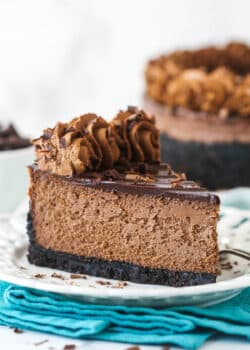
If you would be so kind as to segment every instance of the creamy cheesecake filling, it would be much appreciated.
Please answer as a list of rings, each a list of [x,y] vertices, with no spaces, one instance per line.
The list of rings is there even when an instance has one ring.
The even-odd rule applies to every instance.
[[[144,107],[148,113],[153,113],[156,118],[156,123],[161,132],[176,140],[187,142],[191,141],[195,142],[212,143],[230,143],[235,142],[250,143],[250,119],[248,118],[238,116],[227,118],[219,117],[218,115],[204,112],[193,111],[183,108],[178,108],[174,109],[157,102],[156,102],[148,96],[144,96]]]
[[[216,273],[217,250],[216,231],[216,224],[218,217],[218,206],[213,201],[201,200],[190,201],[181,197],[177,198],[136,195],[125,193],[117,193],[95,189],[67,181],[65,178],[39,171],[33,171],[30,193],[31,199],[31,207],[36,243],[45,248],[85,257],[94,257],[110,261],[118,261],[131,263],[146,267],[165,269],[176,271],[186,271]]]

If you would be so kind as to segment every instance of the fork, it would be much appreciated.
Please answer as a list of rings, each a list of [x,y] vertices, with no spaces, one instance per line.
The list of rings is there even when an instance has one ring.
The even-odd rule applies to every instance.
[[[223,249],[219,251],[219,253],[220,255],[225,254],[229,254],[237,256],[247,260],[250,260],[250,252],[245,251],[240,249],[229,248],[227,249]]]

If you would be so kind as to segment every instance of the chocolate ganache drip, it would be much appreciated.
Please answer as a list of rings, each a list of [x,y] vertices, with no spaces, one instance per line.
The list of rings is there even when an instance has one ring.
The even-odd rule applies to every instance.
[[[48,171],[61,176],[79,176],[88,171],[100,171],[115,168],[125,157],[128,162],[146,162],[151,163],[160,161],[159,131],[156,128],[154,118],[147,116],[144,112],[134,108],[129,108],[124,112],[119,112],[111,123],[106,122],[104,119],[94,114],[86,114],[72,120],[68,123],[59,123],[53,128],[46,129],[40,138],[33,140],[35,146],[36,158],[36,162],[40,170]]]

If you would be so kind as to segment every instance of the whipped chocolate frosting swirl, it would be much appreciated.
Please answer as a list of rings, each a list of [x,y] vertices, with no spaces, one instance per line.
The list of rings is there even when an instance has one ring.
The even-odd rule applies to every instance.
[[[115,138],[111,135],[109,125],[105,120],[93,114],[86,114],[67,123],[58,123],[54,129],[46,129],[40,138],[33,140],[36,152],[36,159],[39,169],[64,176],[80,175],[87,171],[111,168],[118,159],[120,155],[119,148],[116,143]]]
[[[160,162],[160,153],[159,132],[155,125],[155,120],[153,116],[148,116],[145,112],[134,107],[130,107],[125,111],[120,111],[111,123],[111,131],[115,138],[118,145],[119,145],[121,152],[121,156],[132,162]]]
[[[125,159],[129,162],[146,162],[151,163],[160,161],[159,133],[156,128],[154,118],[147,116],[144,112],[134,108],[129,108],[126,112],[121,112],[115,117],[111,123],[106,122],[103,118],[99,117],[94,114],[86,114],[72,120],[68,123],[59,123],[53,128],[46,129],[41,137],[32,141],[35,146],[36,158],[36,162],[39,169],[44,171],[48,171],[61,176],[80,176],[88,171],[100,171],[114,168]]]

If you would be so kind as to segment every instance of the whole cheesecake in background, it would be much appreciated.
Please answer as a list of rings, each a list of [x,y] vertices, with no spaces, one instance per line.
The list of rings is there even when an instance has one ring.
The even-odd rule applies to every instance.
[[[29,168],[30,176],[30,212],[28,216],[28,232],[30,239],[28,259],[31,263],[72,272],[141,283],[149,283],[176,286],[186,286],[216,282],[217,248],[216,224],[218,220],[219,200],[217,196],[206,191],[193,182],[186,180],[185,175],[175,173],[169,165],[160,162],[159,132],[156,128],[154,118],[134,107],[129,107],[127,111],[122,111],[109,123],[93,114],[86,114],[67,123],[58,123],[56,127],[45,130],[41,137],[33,141],[36,151],[36,163]]]
[[[231,43],[224,47],[210,47],[192,51],[178,51],[149,61],[145,72],[146,86],[146,94],[144,100],[144,105],[147,112],[155,114],[158,126],[161,132],[162,160],[169,162],[176,171],[186,172],[187,176],[199,182],[210,189],[220,189],[241,186],[250,186],[250,47],[240,43]]]

